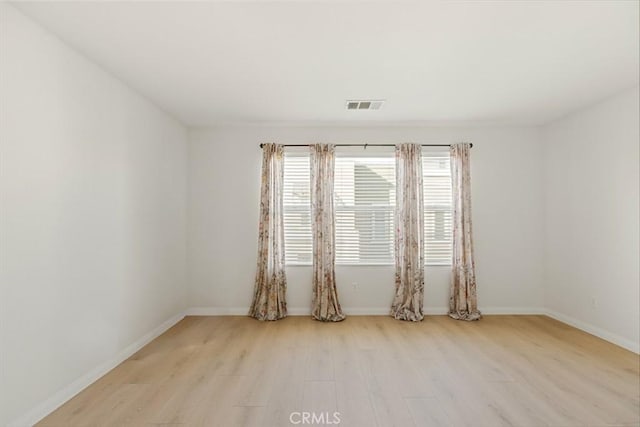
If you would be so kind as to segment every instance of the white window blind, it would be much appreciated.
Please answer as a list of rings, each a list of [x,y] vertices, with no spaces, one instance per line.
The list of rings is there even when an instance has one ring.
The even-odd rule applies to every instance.
[[[349,153],[336,153],[335,173],[336,247],[336,263],[352,265],[392,265],[394,261],[395,159],[391,152],[367,156]],[[451,188],[448,152],[435,152],[425,151],[423,155],[423,171],[425,210],[425,259],[427,264],[451,264]],[[311,264],[312,249],[311,232],[309,155],[305,153],[285,152],[284,186],[285,259],[287,264]]]
[[[448,151],[429,151],[423,150],[422,162],[423,170],[424,227],[425,245],[425,261],[427,265],[450,265],[452,253],[452,192],[451,183],[450,160]]]
[[[310,210],[310,161],[309,154],[291,153],[285,151],[284,163],[283,208],[285,243],[285,263],[290,264],[312,264],[312,244]]]
[[[340,153],[336,156],[334,189],[335,193],[336,229],[336,263],[343,264],[377,265],[393,264],[394,246],[395,170],[395,160],[392,153],[382,153],[373,157]]]

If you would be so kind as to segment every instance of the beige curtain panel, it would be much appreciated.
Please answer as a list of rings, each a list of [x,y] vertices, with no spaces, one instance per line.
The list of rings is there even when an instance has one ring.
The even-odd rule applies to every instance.
[[[248,315],[259,320],[276,320],[286,317],[287,313],[286,297],[286,282],[284,252],[283,195],[284,154],[282,145],[270,144],[264,144],[261,183],[260,208],[257,269],[253,301]]]
[[[472,232],[470,175],[470,144],[456,144],[451,146],[450,151],[453,203],[453,248],[449,316],[455,319],[472,321],[480,319],[481,314],[478,310]]]
[[[338,299],[335,276],[335,222],[334,199],[334,172],[335,158],[333,145],[318,144],[310,146],[311,210],[313,247],[313,284],[312,317],[317,320],[324,321],[341,321],[345,318]]]
[[[395,295],[391,309],[391,316],[398,320],[415,321],[423,321],[424,281],[424,250],[423,209],[423,187],[421,146],[417,144],[400,144],[395,147],[396,170],[396,200],[395,223]]]

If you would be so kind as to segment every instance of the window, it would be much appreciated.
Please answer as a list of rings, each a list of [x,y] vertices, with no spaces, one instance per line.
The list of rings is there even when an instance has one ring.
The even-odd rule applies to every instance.
[[[449,151],[431,151],[423,150],[422,164],[423,170],[424,225],[425,247],[425,261],[427,265],[450,265],[452,253],[452,190]]]
[[[283,192],[283,208],[285,243],[285,263],[290,264],[312,264],[312,240],[310,210],[310,160],[309,155],[303,155],[285,152]]]
[[[394,264],[394,219],[395,197],[395,160],[392,153],[382,153],[374,157],[337,153],[335,167],[335,182],[334,186],[336,219],[336,264],[385,265]]]
[[[378,153],[372,156],[349,153],[336,153],[335,174],[336,246],[336,263],[343,265],[392,265],[394,261],[395,159],[393,153]],[[450,264],[451,254],[451,188],[448,152],[434,152],[424,151],[423,155],[425,255],[426,264]],[[285,256],[287,264],[311,265],[312,257],[309,155],[305,153],[286,152],[285,156],[284,175],[284,200]]]

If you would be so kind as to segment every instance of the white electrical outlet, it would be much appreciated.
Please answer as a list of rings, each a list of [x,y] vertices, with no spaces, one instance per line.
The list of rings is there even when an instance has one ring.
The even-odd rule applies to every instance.
[[[598,305],[597,303],[597,301],[598,303],[597,298],[592,296],[591,299],[591,305],[592,309],[596,309]]]

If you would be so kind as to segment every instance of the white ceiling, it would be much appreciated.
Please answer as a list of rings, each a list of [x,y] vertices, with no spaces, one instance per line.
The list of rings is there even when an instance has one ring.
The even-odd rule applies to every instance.
[[[18,8],[79,51],[105,68],[189,126],[206,126],[232,123],[281,122],[461,122],[515,124],[541,124],[639,83],[638,1],[502,1],[376,2],[69,2],[15,3]],[[388,100],[382,111],[345,111],[344,100],[364,98]]]

